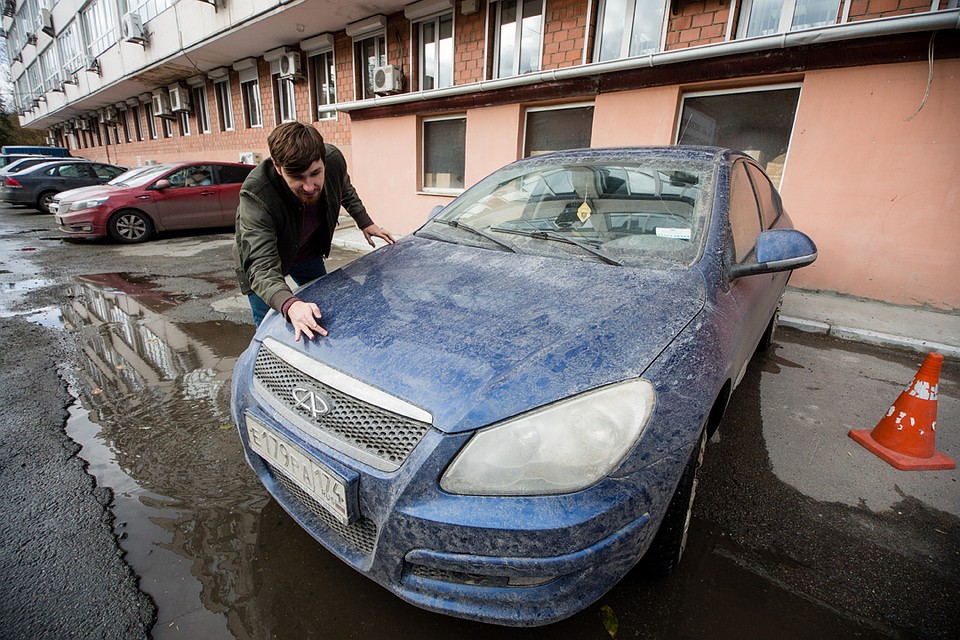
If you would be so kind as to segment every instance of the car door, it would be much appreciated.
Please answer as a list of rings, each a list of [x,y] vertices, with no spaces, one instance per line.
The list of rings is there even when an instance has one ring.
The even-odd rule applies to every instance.
[[[178,169],[164,177],[170,185],[162,188],[155,185],[151,188],[157,210],[158,226],[164,229],[183,229],[216,226],[221,224],[221,217],[218,187],[207,180],[199,180],[193,177],[203,172],[212,177],[212,165],[192,165]]]
[[[242,183],[253,168],[252,165],[224,165],[215,165],[217,180],[220,190],[221,225],[226,226],[235,225],[236,213],[239,203],[239,191]]]
[[[62,191],[85,186],[97,185],[101,182],[97,176],[90,163],[82,162],[74,162],[55,166],[47,173],[50,175],[51,181],[57,191]]]
[[[736,278],[729,285],[729,295],[734,299],[739,319],[734,345],[733,362],[739,379],[753,354],[770,318],[776,310],[786,275],[782,274],[761,274]],[[728,249],[726,259],[728,263],[741,263],[755,259],[756,237],[765,228],[760,203],[750,173],[749,163],[741,160],[732,165],[730,182],[729,223],[728,242],[732,244]]]

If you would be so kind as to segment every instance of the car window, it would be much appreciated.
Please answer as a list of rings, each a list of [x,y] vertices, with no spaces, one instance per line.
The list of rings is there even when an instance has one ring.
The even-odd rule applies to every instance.
[[[69,163],[71,164],[55,165],[46,171],[47,174],[63,177],[92,177],[93,173],[87,163]]]
[[[108,180],[114,178],[123,173],[123,170],[115,166],[96,163],[92,163],[91,167],[99,179]]]
[[[740,263],[751,254],[754,248],[757,236],[761,230],[761,221],[757,202],[752,185],[746,171],[745,163],[739,162],[732,167],[731,178],[729,213],[729,221],[734,247],[735,262]]]
[[[779,195],[768,178],[759,168],[752,164],[747,164],[749,174],[759,201],[762,220],[764,229],[770,229],[782,211],[782,204]]]
[[[213,174],[211,165],[193,165],[174,172],[168,176],[172,188],[204,186],[213,184],[212,174]]]
[[[598,161],[545,157],[497,172],[463,194],[424,229],[432,237],[451,242],[487,247],[499,245],[518,252],[590,260],[599,259],[620,264],[656,264],[668,268],[691,265],[701,253],[712,194],[713,170],[703,162],[671,159],[648,159],[617,155]]]
[[[219,175],[218,182],[221,184],[229,184],[242,183],[253,168],[253,166],[218,165],[216,165]]]

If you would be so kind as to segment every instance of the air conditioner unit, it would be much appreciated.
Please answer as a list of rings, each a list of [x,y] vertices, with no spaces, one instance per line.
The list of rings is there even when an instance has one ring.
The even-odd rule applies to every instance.
[[[402,87],[402,77],[399,69],[393,65],[387,65],[376,67],[374,73],[374,91],[378,94],[385,94],[396,93],[400,91]]]
[[[139,44],[143,44],[148,40],[139,14],[132,12],[123,14],[121,22],[121,35],[124,41]]]
[[[299,52],[289,52],[282,55],[279,60],[280,72],[280,77],[286,79],[298,79],[301,77],[300,60],[300,56]]]
[[[171,86],[169,89],[170,105],[172,112],[190,112],[190,94],[187,88],[179,86]]]
[[[118,121],[118,114],[117,110],[115,106],[108,106],[104,108],[103,112],[106,123],[114,123]]]
[[[92,58],[88,58],[85,68],[85,70],[91,72],[101,75],[101,67],[98,59],[94,57]]]
[[[173,117],[171,108],[169,98],[166,92],[159,91],[152,94],[152,104],[154,116],[161,117]]]
[[[40,11],[40,23],[42,32],[52,37],[54,36],[54,30],[52,18],[52,15],[49,9],[43,8]]]
[[[239,156],[239,162],[246,164],[259,164],[262,160],[262,154],[258,152],[241,152]]]
[[[98,119],[99,123],[103,124],[107,124],[108,122],[106,115],[104,110],[100,110],[98,113]]]
[[[82,118],[77,121],[77,125],[78,129],[83,130],[90,130],[90,124],[88,118]]]

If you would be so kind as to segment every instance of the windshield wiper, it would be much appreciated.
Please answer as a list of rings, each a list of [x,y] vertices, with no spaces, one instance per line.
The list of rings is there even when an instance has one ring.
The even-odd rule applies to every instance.
[[[466,230],[482,237],[514,253],[520,253],[513,244],[498,238],[486,231],[462,223],[456,220],[447,220],[435,219],[431,222],[441,223],[454,228]]]
[[[551,240],[576,246],[588,252],[609,264],[619,266],[623,266],[622,262],[610,256],[596,247],[586,242],[573,239],[550,231],[542,230],[527,231],[518,229],[513,229],[501,227],[491,227],[492,230],[505,233],[515,234],[538,239]]]

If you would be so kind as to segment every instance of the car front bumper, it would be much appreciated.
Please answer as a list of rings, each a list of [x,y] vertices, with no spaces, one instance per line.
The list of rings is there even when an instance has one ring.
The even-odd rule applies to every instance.
[[[102,214],[94,209],[87,209],[74,212],[54,213],[54,219],[60,231],[67,234],[85,237],[105,237],[107,233]]]
[[[573,615],[601,597],[631,569],[648,547],[657,527],[650,513],[662,513],[671,496],[680,457],[669,456],[622,477],[610,477],[585,490],[566,495],[493,497],[450,495],[439,488],[440,475],[471,434],[446,434],[431,427],[398,470],[378,470],[309,437],[262,399],[252,382],[257,342],[239,360],[233,376],[233,412],[248,463],[281,506],[320,543],[344,561],[406,601],[426,609],[473,620],[513,626],[539,626]],[[305,491],[302,484],[253,450],[247,424],[251,420],[340,478],[356,505],[352,520],[346,525]]]

